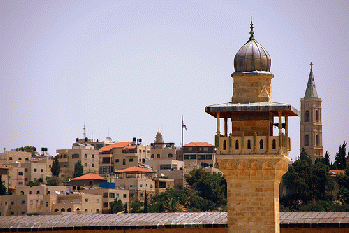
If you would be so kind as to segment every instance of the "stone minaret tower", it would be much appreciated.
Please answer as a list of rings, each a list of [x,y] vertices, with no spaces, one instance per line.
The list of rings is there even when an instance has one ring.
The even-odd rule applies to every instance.
[[[228,224],[229,232],[279,232],[279,185],[281,178],[288,168],[288,151],[290,151],[290,139],[288,135],[288,116],[298,116],[298,111],[289,104],[272,102],[272,95],[271,80],[274,76],[270,71],[271,59],[268,53],[254,38],[253,25],[251,21],[251,28],[249,40],[235,55],[234,64],[235,71],[232,75],[233,81],[233,96],[231,102],[207,106],[204,110],[217,119],[217,133],[215,137],[215,146],[217,150],[217,160],[219,168],[224,174],[228,187]],[[273,126],[278,127],[278,135],[273,135]],[[223,117],[224,129],[221,134],[220,122]]]
[[[305,94],[304,98],[301,98],[300,102],[301,104],[300,133],[300,151],[303,147],[306,152],[313,162],[318,158],[323,158],[322,132],[321,109],[321,99],[318,97],[315,85],[314,79],[314,75],[312,69],[313,63],[310,63],[311,68],[310,69],[309,77]]]

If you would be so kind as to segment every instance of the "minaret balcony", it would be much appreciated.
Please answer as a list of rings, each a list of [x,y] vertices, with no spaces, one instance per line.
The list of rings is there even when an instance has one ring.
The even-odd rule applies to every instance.
[[[267,154],[280,155],[287,155],[291,148],[291,142],[289,137],[282,133],[278,136],[257,136],[256,134],[253,136],[233,136],[231,135],[227,136],[219,135],[215,135],[215,146],[217,150],[216,153],[218,155],[233,155],[254,154],[258,155],[259,154],[263,155]]]

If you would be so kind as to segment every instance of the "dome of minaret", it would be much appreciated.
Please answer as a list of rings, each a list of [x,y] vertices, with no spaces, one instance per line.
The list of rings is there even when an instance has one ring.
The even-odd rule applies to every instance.
[[[236,54],[234,60],[234,64],[235,72],[244,72],[261,71],[270,72],[271,63],[271,59],[268,53],[263,47],[262,45],[257,42],[254,38],[253,24],[251,20],[251,28],[249,40],[244,44]]]

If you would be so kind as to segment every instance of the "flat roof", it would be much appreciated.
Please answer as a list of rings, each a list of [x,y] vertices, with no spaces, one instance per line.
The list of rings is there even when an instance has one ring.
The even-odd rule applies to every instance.
[[[39,231],[72,230],[97,230],[120,229],[133,229],[137,228],[142,229],[181,228],[227,228],[227,212],[178,212],[174,213],[132,213],[124,214],[73,214],[51,215],[27,216],[0,216],[0,232]],[[280,212],[280,228],[311,228],[324,227],[349,228],[349,212]]]
[[[285,103],[271,102],[267,102],[245,103],[233,103],[229,102],[227,103],[210,105],[205,107],[205,112],[211,115],[216,117],[217,116],[217,112],[220,112],[220,116],[223,117],[225,115],[237,113],[241,113],[245,112],[247,113],[266,112],[270,112],[274,115],[276,116],[278,115],[278,111],[282,111],[282,115],[294,116],[298,116],[299,114],[298,110],[289,104]]]

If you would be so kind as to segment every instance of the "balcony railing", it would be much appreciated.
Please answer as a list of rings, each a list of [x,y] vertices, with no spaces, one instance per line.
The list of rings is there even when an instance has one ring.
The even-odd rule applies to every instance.
[[[215,146],[217,149],[217,154],[227,155],[250,154],[286,154],[291,150],[291,145],[290,138],[283,134],[277,136],[256,136],[258,135],[250,136],[229,136],[225,137],[221,135],[215,135]]]

